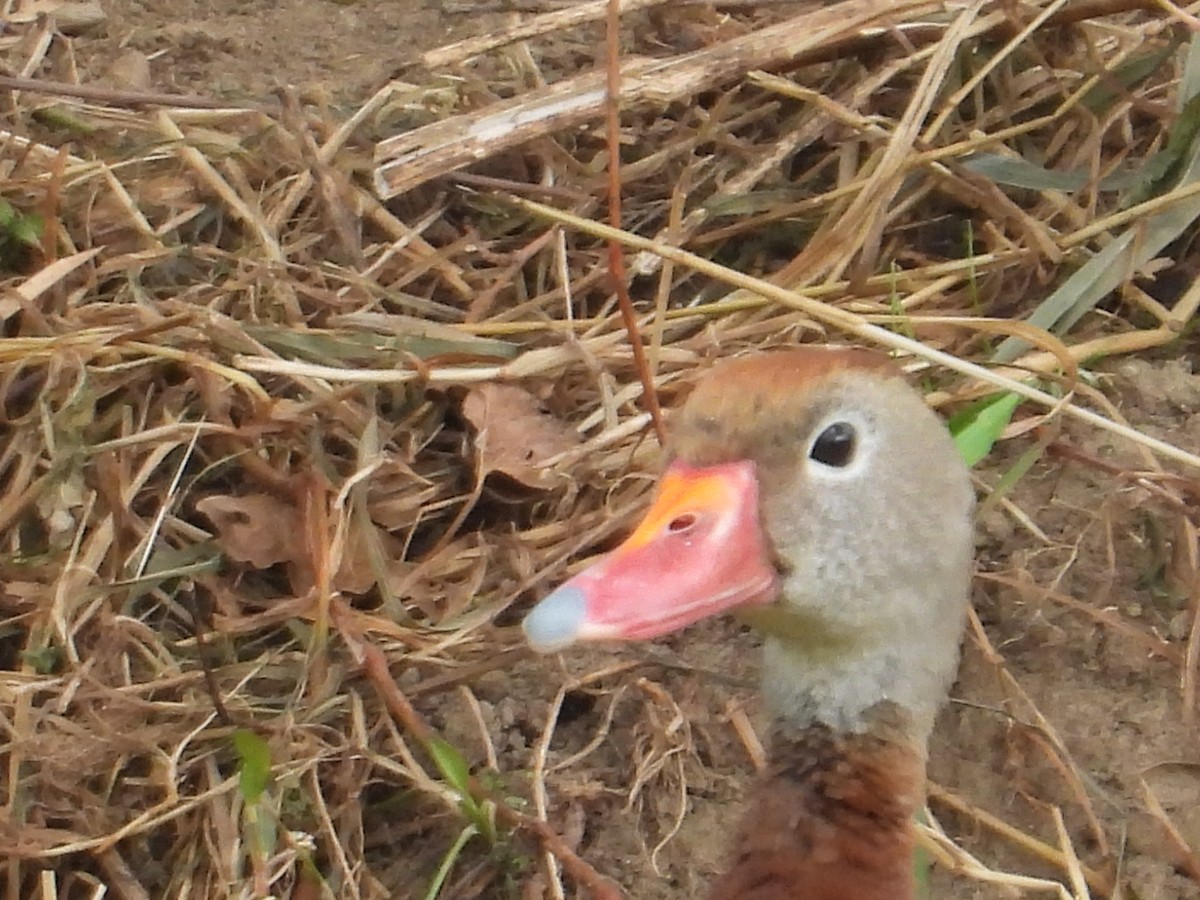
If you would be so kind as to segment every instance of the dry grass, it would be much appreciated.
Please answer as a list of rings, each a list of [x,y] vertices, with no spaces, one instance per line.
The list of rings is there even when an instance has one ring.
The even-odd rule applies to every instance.
[[[344,119],[313,98],[284,93],[260,109],[189,109],[135,104],[136,97],[9,92],[4,136],[0,369],[0,692],[3,889],[8,897],[421,897],[444,870],[444,897],[563,895],[556,867],[601,895],[606,887],[541,820],[548,813],[547,779],[576,763],[549,753],[558,709],[570,693],[638,691],[661,717],[641,751],[630,799],[654,786],[682,791],[689,730],[670,696],[618,681],[627,664],[564,685],[526,754],[495,748],[498,712],[472,692],[476,680],[525,660],[515,618],[574,562],[607,543],[635,516],[658,458],[605,268],[603,217],[606,157],[598,105],[565,101],[594,90],[595,31],[567,31],[553,18],[529,29],[534,40],[468,63],[451,49],[436,59],[461,68],[387,86]],[[1144,466],[1101,469],[1114,486],[1139,485],[1180,523],[1178,577],[1195,591],[1194,454],[1123,425],[1104,395],[1073,375],[1099,358],[1186,346],[1200,291],[1192,281],[1200,151],[1188,62],[1190,14],[1165,3],[905,3],[852,0],[806,13],[785,6],[730,15],[683,4],[629,15],[622,213],[654,379],[669,403],[712,358],[795,341],[859,339],[901,351],[947,410],[1006,385],[1031,398],[1011,439],[1044,450],[1063,411],[1141,442]],[[1074,791],[1067,803],[1090,823],[1087,850],[1028,839],[1059,876],[1032,879],[1059,896],[1107,895],[1117,860],[1070,756],[1014,680],[1005,683]],[[1178,668],[1181,717],[1195,711],[1200,629],[1193,605],[1188,629],[1168,640],[1098,609],[1100,627],[1133,628]],[[38,21],[5,50],[13,73],[60,72],[71,43]],[[1040,303],[1089,259],[1104,253],[1101,277]],[[951,845],[944,858],[980,879],[1016,882]],[[440,735],[438,705],[455,695],[474,713]],[[1196,851],[1176,829],[1183,869],[1200,883]],[[1041,309],[1036,325],[1067,324],[1057,338],[1017,323]],[[469,778],[461,758],[478,740],[483,762]],[[1009,508],[1015,520],[1036,528],[1036,511]],[[1164,473],[1152,453],[1173,457],[1179,476]],[[375,185],[403,188],[381,203]]]

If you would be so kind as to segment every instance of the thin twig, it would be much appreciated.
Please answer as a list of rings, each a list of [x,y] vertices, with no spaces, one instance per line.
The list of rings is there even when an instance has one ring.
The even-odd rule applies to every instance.
[[[269,112],[274,108],[258,103],[237,104],[201,96],[107,88],[102,86],[65,83],[36,78],[0,75],[0,89],[19,91],[55,96],[67,96],[99,103],[133,108],[156,107],[187,109]]]

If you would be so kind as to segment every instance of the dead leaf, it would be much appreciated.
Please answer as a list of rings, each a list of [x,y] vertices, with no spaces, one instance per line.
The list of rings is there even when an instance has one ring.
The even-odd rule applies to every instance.
[[[499,472],[529,487],[545,489],[551,486],[553,474],[542,466],[545,461],[579,445],[580,439],[573,429],[542,411],[537,398],[523,388],[513,385],[489,383],[471,388],[462,402],[462,413],[476,430],[475,446],[483,473]]]
[[[314,571],[299,511],[293,505],[271,494],[260,493],[240,496],[215,495],[200,499],[195,507],[215,525],[217,541],[227,558],[262,569],[278,564],[286,564],[289,582],[296,595],[303,595],[314,586]],[[335,591],[363,595],[373,589],[380,577],[385,580],[392,591],[402,584],[413,566],[402,559],[403,543],[384,531],[377,531],[374,537],[375,545],[359,529],[351,528],[337,571],[330,585]]]
[[[196,503],[196,509],[214,523],[217,531],[217,540],[225,554],[235,561],[248,563],[256,568],[263,569],[279,563],[293,563],[305,561],[307,556],[303,529],[299,527],[297,510],[290,504],[268,494],[250,494],[242,496],[215,495],[204,498]]]
[[[340,592],[352,594],[364,594],[372,590],[381,578],[386,582],[390,591],[395,593],[398,587],[403,586],[414,565],[402,559],[404,547],[403,542],[384,531],[376,530],[372,536],[365,535],[360,528],[351,527],[348,533],[339,568],[333,582],[333,588]]]

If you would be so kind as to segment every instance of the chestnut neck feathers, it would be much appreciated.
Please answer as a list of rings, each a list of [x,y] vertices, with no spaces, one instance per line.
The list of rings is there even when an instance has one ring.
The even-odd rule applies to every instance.
[[[795,736],[775,735],[770,766],[757,787],[737,834],[731,866],[715,883],[708,900],[910,900],[913,890],[913,835],[910,821],[924,794],[923,758],[910,746],[872,733],[842,736],[823,726],[812,726]]]

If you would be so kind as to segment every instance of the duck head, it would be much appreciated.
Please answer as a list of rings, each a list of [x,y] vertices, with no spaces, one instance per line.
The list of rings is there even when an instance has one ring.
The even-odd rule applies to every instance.
[[[869,712],[885,700],[904,710],[915,738],[925,736],[955,674],[972,569],[974,495],[965,466],[945,426],[885,357],[863,350],[802,348],[725,362],[704,376],[672,423],[670,458],[647,516],[624,544],[546,597],[525,619],[524,630],[533,648],[549,653],[581,640],[653,638],[722,612],[737,611],[765,634],[764,692],[775,715],[802,727],[818,722],[844,732],[863,730]]]

